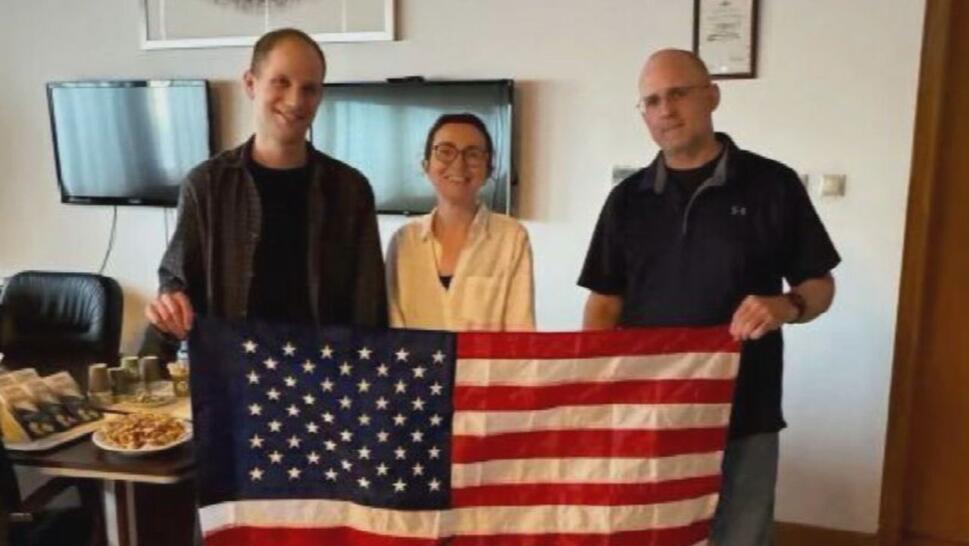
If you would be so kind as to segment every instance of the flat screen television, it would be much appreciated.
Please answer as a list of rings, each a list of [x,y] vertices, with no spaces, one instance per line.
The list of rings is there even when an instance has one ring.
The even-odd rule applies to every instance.
[[[177,203],[180,182],[192,167],[209,157],[212,151],[208,85],[205,80],[140,80],[136,81],[84,81],[47,83],[47,93],[61,202],[80,204],[137,205],[174,207]]]
[[[427,131],[441,114],[467,112],[475,114],[484,121],[495,143],[494,172],[481,191],[481,199],[494,211],[508,213],[512,210],[510,186],[514,183],[513,144],[513,80],[421,81],[334,83],[326,84],[322,103],[312,125],[311,140],[318,149],[357,168],[367,176],[374,190],[377,210],[382,213],[413,214],[426,213],[435,206],[435,194],[421,167]]]

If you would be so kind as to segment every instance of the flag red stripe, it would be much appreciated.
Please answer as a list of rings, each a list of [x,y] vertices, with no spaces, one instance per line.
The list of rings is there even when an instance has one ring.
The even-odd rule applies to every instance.
[[[590,332],[583,332],[581,336],[566,332],[508,332],[502,333],[462,332],[458,334],[457,349],[457,358],[541,359],[586,358],[606,356],[650,355],[691,352],[739,352],[739,344],[730,335],[726,327],[706,328],[664,328],[613,330]]]
[[[452,489],[451,499],[453,507],[486,506],[513,506],[577,504],[606,506],[661,503],[701,497],[719,492],[720,484],[720,475],[714,475],[650,483],[633,483],[629,484],[607,483],[541,484],[516,484],[481,486]]]
[[[509,411],[538,410],[566,406],[613,404],[682,404],[686,403],[709,404],[728,403],[732,401],[734,381],[709,379],[665,379],[661,380],[644,380],[590,383],[572,383],[557,385],[531,387],[517,386],[455,386],[453,402],[455,411]]]
[[[205,546],[310,546],[333,545],[374,546],[433,546],[441,543],[440,539],[426,538],[413,538],[383,535],[359,530],[349,527],[300,528],[276,527],[258,527],[240,526],[215,531],[203,537]]]
[[[471,436],[457,435],[453,437],[451,459],[453,463],[472,463],[500,459],[591,457],[660,457],[691,453],[713,452],[723,449],[727,427],[649,430],[573,430],[507,433],[487,436]]]
[[[681,527],[673,527],[603,534],[558,534],[459,536],[450,541],[441,542],[450,546],[621,546],[692,546],[709,537],[710,521],[704,521]]]
[[[451,546],[672,546],[691,546],[706,538],[709,532],[710,522],[704,521],[681,527],[664,528],[601,534],[531,534],[464,536],[440,539],[411,538],[381,535],[356,530],[348,527],[326,528],[285,528],[237,527],[219,530],[206,535],[204,540],[205,546],[262,546],[269,544],[284,546],[352,545],[359,546],[430,546],[444,544]]]

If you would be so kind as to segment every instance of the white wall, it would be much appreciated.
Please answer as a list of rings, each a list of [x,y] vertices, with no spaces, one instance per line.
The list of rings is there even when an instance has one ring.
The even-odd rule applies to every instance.
[[[789,329],[785,405],[791,428],[784,432],[778,519],[867,532],[876,530],[889,381],[924,0],[762,0],[759,78],[721,83],[724,98],[715,122],[742,146],[782,160],[811,176],[830,171],[849,175],[846,198],[815,203],[845,259],[838,271],[839,294],[833,311],[815,324]],[[609,190],[611,166],[646,163],[656,152],[634,110],[636,76],[645,54],[662,46],[690,47],[692,3],[686,0],[398,0],[399,42],[327,45],[330,81],[365,80],[419,74],[432,78],[515,78],[518,83],[522,214],[531,232],[535,251],[540,326],[544,329],[576,329],[585,293],[574,285],[598,209]],[[0,174],[0,275],[28,268],[92,270],[98,267],[107,241],[110,209],[59,205],[43,85],[46,81],[85,78],[199,77],[215,80],[221,141],[228,145],[243,139],[250,128],[246,100],[234,82],[248,58],[246,49],[140,51],[136,2],[127,0],[7,2],[0,20]],[[125,348],[135,347],[142,328],[141,309],[155,287],[154,271],[164,244],[163,211],[123,207],[119,214],[119,234],[106,273],[119,279],[126,289]],[[400,220],[381,219],[384,240]]]

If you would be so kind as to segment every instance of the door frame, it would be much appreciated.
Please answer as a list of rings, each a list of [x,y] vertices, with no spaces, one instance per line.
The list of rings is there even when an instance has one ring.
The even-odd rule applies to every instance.
[[[905,509],[906,479],[910,456],[908,447],[914,420],[912,416],[915,382],[920,366],[919,355],[924,342],[923,332],[927,325],[923,319],[925,308],[925,281],[930,258],[933,213],[937,193],[940,144],[939,140],[944,121],[943,110],[945,93],[949,79],[947,68],[950,61],[952,26],[950,19],[953,2],[962,0],[926,0],[911,171],[894,349],[893,369],[882,484],[879,532],[880,546],[898,546],[902,538]]]

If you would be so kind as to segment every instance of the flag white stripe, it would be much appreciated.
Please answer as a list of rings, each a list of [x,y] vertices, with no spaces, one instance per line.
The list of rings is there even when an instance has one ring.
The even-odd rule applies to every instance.
[[[562,406],[549,409],[529,411],[459,411],[454,413],[452,429],[455,435],[483,436],[504,433],[533,431],[609,429],[618,430],[663,430],[674,429],[724,427],[729,424],[731,406],[727,404],[615,404],[590,406]]]
[[[461,535],[568,533],[611,533],[683,526],[711,518],[718,498],[716,494],[690,500],[646,505],[606,506],[561,505],[457,508],[446,511],[402,511],[367,507],[344,501],[311,499],[261,500],[234,501],[207,506],[200,509],[200,521],[206,534],[222,529],[240,526],[272,528],[323,528],[331,526],[347,526],[364,532],[414,538],[436,538]]]
[[[643,483],[718,475],[720,471],[722,452],[705,453],[653,458],[571,458],[513,459],[452,465],[452,487],[459,488],[486,485],[503,485],[519,483],[577,484],[586,483],[611,483],[620,484]]]
[[[688,379],[732,379],[736,374],[739,357],[736,353],[684,353],[658,355],[560,359],[460,359],[456,368],[455,385],[462,386],[514,385],[527,386],[553,385],[579,382],[610,381]]]

